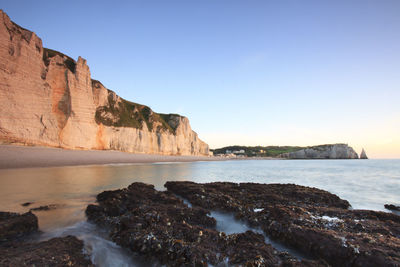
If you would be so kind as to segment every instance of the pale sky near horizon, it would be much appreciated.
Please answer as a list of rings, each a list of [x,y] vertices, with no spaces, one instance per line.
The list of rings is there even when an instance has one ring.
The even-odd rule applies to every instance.
[[[44,46],[64,53],[76,59],[79,55],[87,60],[93,77],[125,99],[150,106],[156,112],[181,114],[189,118],[192,127],[211,148],[233,145],[314,145],[330,143],[349,143],[359,154],[363,146],[371,158],[400,158],[400,0],[348,0],[322,1],[318,0],[242,1],[230,0],[130,1],[34,1],[10,0],[2,2],[0,6],[14,22],[34,32],[42,39]]]

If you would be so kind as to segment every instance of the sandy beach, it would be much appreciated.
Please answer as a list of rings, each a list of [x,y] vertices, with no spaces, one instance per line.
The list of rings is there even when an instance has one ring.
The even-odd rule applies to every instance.
[[[169,156],[150,154],[136,154],[117,151],[89,150],[71,150],[56,148],[32,146],[4,145],[0,145],[0,169],[21,168],[44,167],[69,166],[84,165],[110,164],[127,163],[144,163],[167,162],[184,162],[225,160],[221,158],[200,156]]]

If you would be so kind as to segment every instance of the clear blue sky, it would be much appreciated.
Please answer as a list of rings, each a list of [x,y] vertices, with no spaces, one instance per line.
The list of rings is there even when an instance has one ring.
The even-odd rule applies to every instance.
[[[346,142],[360,150],[362,146],[374,157],[400,157],[400,0],[284,1],[185,0],[179,1],[27,1],[2,1],[1,8],[18,24],[35,32],[43,41],[44,46],[60,51],[74,58],[81,56],[87,59],[93,77],[126,99],[148,105],[157,112],[182,114],[189,118],[193,129],[212,147],[238,144],[245,145],[310,145],[324,143]]]

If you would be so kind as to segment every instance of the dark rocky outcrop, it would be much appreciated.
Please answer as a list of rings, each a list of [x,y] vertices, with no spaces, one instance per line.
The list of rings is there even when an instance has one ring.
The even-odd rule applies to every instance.
[[[92,266],[91,262],[83,252],[83,242],[72,236],[52,239],[47,241],[36,243],[27,243],[23,240],[27,235],[32,234],[38,231],[38,220],[36,216],[30,212],[21,214],[6,212],[0,212],[0,266]]]
[[[22,237],[37,231],[38,229],[38,220],[36,216],[30,212],[22,214],[7,212],[0,212],[0,242],[6,242],[14,240]]]
[[[60,238],[55,238],[39,243],[13,243],[6,246],[0,246],[0,266],[76,266],[93,266],[90,261],[83,253],[83,242],[72,236],[67,236]]]
[[[389,210],[391,210],[400,211],[400,206],[398,206],[391,204],[385,204],[384,207]]]
[[[98,205],[89,205],[86,211],[87,217],[91,221],[109,228],[112,240],[118,244],[146,257],[149,261],[156,260],[168,266],[202,266],[224,264],[247,266],[327,266],[323,262],[307,260],[300,261],[285,253],[278,252],[270,245],[265,243],[263,235],[249,231],[242,233],[227,235],[214,229],[216,222],[214,218],[208,216],[209,210],[201,207],[189,207],[179,198],[169,191],[161,192],[155,190],[153,186],[140,183],[133,183],[128,188],[112,191],[105,191],[97,196]],[[338,200],[339,206],[347,204]]]
[[[348,210],[349,203],[330,193],[322,190],[294,185],[270,184],[247,184],[221,183],[199,184],[191,182],[166,182],[166,188],[191,202],[194,206],[225,211],[233,212],[237,218],[246,221],[251,225],[259,227],[269,236],[314,257],[324,260],[333,266],[400,266],[400,216],[388,213],[364,210]]]
[[[53,210],[58,208],[62,206],[61,205],[55,204],[48,204],[50,205],[45,205],[37,207],[31,208],[30,211],[44,211]]]

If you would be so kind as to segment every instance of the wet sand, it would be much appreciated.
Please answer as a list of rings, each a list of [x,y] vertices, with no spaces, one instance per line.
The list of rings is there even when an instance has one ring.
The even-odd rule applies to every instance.
[[[212,161],[223,160],[225,159],[215,157],[195,156],[169,156],[150,154],[136,154],[117,151],[87,150],[71,150],[56,148],[32,146],[4,145],[0,145],[0,169],[21,168],[44,167],[69,166],[84,165],[114,164],[123,163],[144,163],[167,162],[181,162],[204,161]]]

